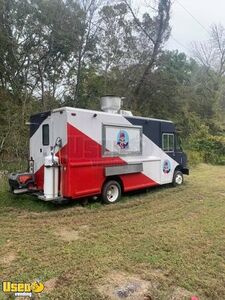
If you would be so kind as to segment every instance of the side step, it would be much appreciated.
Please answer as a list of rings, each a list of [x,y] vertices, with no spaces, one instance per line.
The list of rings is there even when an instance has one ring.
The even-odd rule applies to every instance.
[[[24,194],[28,193],[31,194],[35,192],[37,192],[37,188],[33,187],[35,188],[30,189],[26,188],[14,189],[12,192],[12,193],[17,195],[20,194]]]
[[[59,203],[59,204],[62,203],[67,203],[68,201],[69,200],[62,197],[51,198],[47,198],[43,195],[38,195],[38,199],[42,200],[46,202],[50,202]]]
[[[32,192],[28,189],[24,188],[25,189],[17,189],[13,190],[13,194],[17,194],[15,195],[28,193]]]

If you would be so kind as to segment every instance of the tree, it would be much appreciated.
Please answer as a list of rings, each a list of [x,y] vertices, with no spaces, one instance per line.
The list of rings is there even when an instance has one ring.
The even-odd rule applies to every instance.
[[[72,48],[72,52],[69,60],[67,65],[68,69],[67,78],[67,83],[69,86],[69,96],[72,100],[71,104],[78,106],[81,105],[80,100],[80,95],[83,78],[83,70],[94,62],[95,62],[97,53],[96,52],[96,45],[98,38],[98,30],[99,28],[96,19],[96,17],[100,4],[99,0],[85,0],[79,1],[71,0],[67,0],[67,5],[70,10],[70,29],[71,35],[70,39]]]
[[[206,42],[194,43],[193,48],[194,46],[193,53],[194,55],[199,62],[199,63],[203,65],[209,69],[213,69],[220,77],[224,75],[225,73],[225,29],[220,23],[219,25],[213,24],[211,27],[211,33],[209,41]]]
[[[223,26],[215,24],[211,26],[211,32],[210,39],[206,42],[199,43],[195,43],[193,47],[193,54],[197,61],[201,66],[201,76],[202,84],[204,85],[203,92],[205,95],[205,102],[209,106],[209,102],[213,103],[214,108],[210,115],[217,114],[215,119],[219,120],[220,124],[225,121],[224,115],[220,110],[225,108],[225,99],[224,95],[225,91],[225,36],[225,30]]]
[[[140,35],[139,44],[143,46],[141,51],[145,56],[141,55],[140,63],[143,67],[142,73],[136,85],[134,92],[135,95],[138,96],[141,88],[142,88],[147,78],[154,68],[157,58],[164,43],[169,37],[170,29],[169,25],[171,5],[171,0],[159,0],[156,7],[151,8],[151,13],[146,12],[143,16],[142,21],[139,20],[131,6],[127,0],[124,0],[130,11],[133,17],[134,22],[138,31]],[[152,10],[154,14],[151,18]]]
[[[104,6],[100,12],[100,32],[99,41],[98,45],[100,50],[101,65],[101,69],[103,69],[104,79],[105,82],[104,85],[105,94],[112,92],[112,86],[110,85],[108,75],[110,70],[117,67],[121,69],[127,66],[132,58],[131,50],[134,43],[134,38],[132,35],[132,25],[131,20],[127,19],[128,12],[127,5],[121,2],[117,4]]]

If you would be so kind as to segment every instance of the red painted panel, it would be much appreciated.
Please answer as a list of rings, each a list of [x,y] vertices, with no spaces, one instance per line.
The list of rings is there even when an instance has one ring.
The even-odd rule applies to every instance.
[[[35,174],[35,184],[38,190],[43,190],[44,180],[44,166],[42,166]]]
[[[76,128],[69,124],[67,124],[67,128],[68,142],[57,154],[59,157],[62,167],[60,171],[61,184],[59,188],[63,197],[74,198],[78,198],[84,196],[88,196],[100,194],[102,186],[106,178],[105,175],[105,166],[125,165],[127,163],[119,157],[102,157],[102,146],[93,140]],[[120,176],[124,187],[124,191],[129,191],[157,185],[158,184],[140,172],[137,174],[129,174]],[[36,184],[39,189],[43,189],[44,175],[44,165],[35,175]]]
[[[67,145],[62,151],[65,157],[67,156],[67,162],[63,172],[63,195],[66,197],[70,197],[74,198],[84,196],[99,194],[101,191],[102,185],[105,179],[104,171],[106,166],[113,165],[123,165],[127,163],[118,157],[102,157],[102,149],[101,145],[96,142],[80,131],[76,128],[69,124],[67,125],[68,141]]]
[[[148,177],[141,173],[135,173],[137,174],[133,174],[121,175],[120,177],[122,180],[124,186],[124,190],[125,192],[135,190],[149,187],[158,185],[159,184],[152,180]]]

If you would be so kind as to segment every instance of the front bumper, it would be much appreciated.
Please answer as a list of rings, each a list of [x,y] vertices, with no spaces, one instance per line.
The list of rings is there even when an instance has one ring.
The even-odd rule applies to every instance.
[[[183,169],[181,170],[183,174],[188,175],[189,175],[189,168],[183,167],[185,168],[181,168]]]

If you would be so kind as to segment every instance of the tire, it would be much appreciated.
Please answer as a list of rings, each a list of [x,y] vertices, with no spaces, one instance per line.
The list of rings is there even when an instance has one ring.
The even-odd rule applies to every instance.
[[[119,201],[121,197],[121,186],[118,182],[114,180],[109,180],[111,181],[106,182],[103,187],[102,194],[102,198],[103,202],[107,204],[111,204],[115,203]]]
[[[172,183],[174,187],[179,186],[180,186],[184,183],[184,179],[183,174],[181,171],[177,170],[174,172],[173,181]]]

